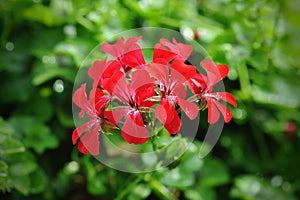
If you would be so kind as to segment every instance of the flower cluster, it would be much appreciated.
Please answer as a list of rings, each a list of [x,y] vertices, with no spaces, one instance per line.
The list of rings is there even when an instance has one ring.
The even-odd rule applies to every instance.
[[[182,123],[178,114],[182,111],[192,120],[196,118],[200,109],[208,108],[208,122],[211,124],[216,123],[222,114],[225,122],[229,122],[232,117],[230,110],[219,101],[224,101],[236,106],[236,102],[234,96],[227,92],[217,92],[213,91],[214,86],[228,74],[228,66],[216,64],[210,60],[204,60],[200,62],[200,66],[206,71],[205,75],[197,72],[196,67],[190,64],[187,60],[192,51],[192,47],[178,42],[174,39],[170,41],[166,39],[160,39],[160,43],[156,44],[154,48],[152,61],[146,64],[141,47],[137,43],[142,37],[132,37],[126,41],[122,38],[114,44],[103,43],[100,50],[115,58],[109,61],[108,58],[94,62],[93,66],[89,68],[88,73],[93,80],[93,84],[88,96],[86,92],[86,83],[82,84],[75,92],[73,96],[73,102],[80,108],[79,117],[87,116],[89,121],[78,127],[73,131],[72,140],[75,145],[78,141],[78,147],[79,151],[85,154],[89,152],[94,155],[98,155],[100,146],[99,137],[100,133],[109,133],[115,130],[119,130],[122,136],[128,143],[139,144],[145,143],[151,135],[153,129],[159,123],[171,134],[176,134],[180,129]],[[187,87],[192,91],[193,96],[187,97]]]

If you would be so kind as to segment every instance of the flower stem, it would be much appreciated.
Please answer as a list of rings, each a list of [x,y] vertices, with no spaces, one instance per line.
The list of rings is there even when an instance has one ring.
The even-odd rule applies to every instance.
[[[257,118],[251,118],[249,122],[250,124],[253,136],[258,148],[258,151],[263,162],[264,165],[264,163],[267,164],[272,163],[271,153],[270,152],[268,148],[268,146],[265,140],[264,133],[258,128],[256,127],[259,127],[261,122],[256,119]],[[247,105],[249,111],[248,111],[250,116],[255,116],[255,108],[251,102],[248,102]]]
[[[153,150],[154,151],[158,150],[158,134],[156,133],[151,137],[151,141]]]
[[[251,87],[250,79],[248,69],[246,65],[246,61],[241,61],[239,65],[238,71],[240,84],[241,86],[241,99],[250,101],[252,100]],[[260,126],[259,122],[255,119],[251,120],[250,119],[250,123],[255,140],[259,149],[260,154],[262,159],[266,161],[270,161],[271,156],[264,138],[262,132],[258,129],[257,129],[253,127],[258,127]],[[247,107],[249,108],[249,114],[252,113],[251,116],[255,116],[255,112],[254,114],[253,112],[255,109],[252,103],[249,102]]]
[[[152,178],[150,178],[149,183],[155,194],[156,193],[161,199],[166,200],[177,200],[177,198],[171,193],[172,192],[161,183],[157,180]]]
[[[249,73],[246,65],[246,61],[242,61],[239,63],[239,67],[237,69],[239,77],[240,87],[241,85],[242,98],[245,99],[250,99],[251,97],[251,86],[250,82]]]
[[[113,200],[120,200],[124,199],[125,196],[129,194],[138,183],[144,179],[145,175],[143,174],[142,174],[138,176],[137,175],[136,179],[127,186],[126,189],[122,190],[121,194],[120,192],[119,195]]]

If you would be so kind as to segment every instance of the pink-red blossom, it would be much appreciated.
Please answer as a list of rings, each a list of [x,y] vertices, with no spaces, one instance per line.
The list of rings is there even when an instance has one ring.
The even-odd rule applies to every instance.
[[[226,102],[236,107],[236,101],[233,95],[224,91],[214,91],[214,86],[227,76],[229,70],[227,66],[216,64],[211,60],[204,60],[200,62],[200,66],[206,71],[206,74],[199,73],[194,65],[190,64],[188,60],[193,50],[191,46],[177,41],[174,38],[170,41],[162,37],[154,47],[152,60],[146,64],[142,49],[138,43],[143,37],[132,37],[125,40],[123,37],[114,44],[104,43],[101,47],[101,51],[108,55],[102,60],[96,60],[88,70],[88,74],[93,81],[90,87],[89,96],[87,96],[87,83],[83,83],[73,94],[73,102],[79,109],[78,117],[86,119],[86,122],[76,128],[73,132],[72,138],[73,144],[78,143],[78,148],[80,152],[85,154],[89,152],[93,155],[98,155],[100,146],[100,134],[113,132],[121,135],[124,140],[130,144],[142,144],[147,142],[152,133],[152,129],[155,129],[154,125],[158,120],[169,133],[174,135],[178,133],[182,125],[181,119],[179,113],[183,112],[192,120],[198,116],[198,111],[207,106],[208,110],[208,122],[211,124],[216,123],[222,114],[225,122],[229,122],[232,117],[230,110],[221,102]]]
[[[206,71],[206,76],[202,74],[197,74],[189,80],[189,84],[193,92],[198,95],[200,99],[207,101],[208,113],[208,123],[212,124],[216,123],[220,117],[220,112],[223,117],[225,122],[228,123],[232,118],[232,114],[228,108],[219,101],[223,101],[228,103],[236,107],[236,101],[233,95],[227,92],[218,92],[213,90],[213,87],[224,78],[226,77],[229,71],[228,66],[226,65],[215,64],[212,60],[204,60],[199,63]]]

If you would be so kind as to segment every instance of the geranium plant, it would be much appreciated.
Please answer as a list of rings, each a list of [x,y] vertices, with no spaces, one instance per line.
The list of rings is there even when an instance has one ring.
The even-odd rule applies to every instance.
[[[155,136],[158,132],[157,127],[165,128],[170,134],[174,135],[178,133],[182,124],[179,113],[183,112],[192,120],[196,118],[200,110],[208,109],[208,123],[213,124],[217,122],[222,115],[225,122],[229,122],[232,117],[230,110],[220,102],[227,102],[235,107],[236,101],[233,95],[225,91],[220,92],[214,91],[214,86],[220,81],[227,76],[229,70],[226,65],[215,64],[212,60],[201,60],[200,65],[206,72],[206,74],[199,73],[194,66],[187,61],[192,52],[192,46],[177,42],[173,37],[172,41],[162,38],[159,43],[154,46],[152,62],[146,63],[142,50],[138,43],[141,37],[132,37],[125,41],[123,37],[114,44],[104,43],[101,47],[101,51],[108,54],[114,58],[110,60],[107,57],[103,60],[98,60],[94,62],[93,66],[89,68],[88,73],[93,80],[92,88],[87,96],[86,83],[83,83],[75,92],[73,96],[73,102],[80,108],[79,117],[88,116],[89,121],[78,127],[73,132],[72,139],[74,144],[78,143],[78,148],[80,152],[85,154],[89,152],[93,155],[98,155],[100,145],[99,134],[108,134],[118,129],[124,140],[131,144],[142,144],[148,141],[149,137]],[[191,90],[193,94],[187,97],[187,89]]]

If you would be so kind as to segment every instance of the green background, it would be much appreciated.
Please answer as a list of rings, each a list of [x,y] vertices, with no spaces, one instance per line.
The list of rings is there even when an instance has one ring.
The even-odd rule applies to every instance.
[[[140,1],[128,0],[0,0],[0,124],[0,198],[17,200],[28,199],[135,199],[187,199],[202,200],[224,199],[263,200],[267,199],[286,200],[300,198],[300,142],[300,97],[300,1],[252,0],[193,0],[189,1],[169,0],[144,0]],[[237,99],[238,107],[234,109],[230,107],[233,113],[233,121],[225,125],[220,140],[208,156],[200,161],[198,154],[201,143],[201,134],[180,160],[167,168],[152,173],[142,174],[130,174],[114,170],[103,165],[92,157],[79,155],[77,148],[71,144],[71,136],[74,125],[72,114],[72,92],[74,79],[81,63],[93,48],[115,34],[129,29],[149,26],[173,29],[199,42],[209,53],[215,62],[227,64],[231,70],[224,82],[227,91],[232,92]]]

